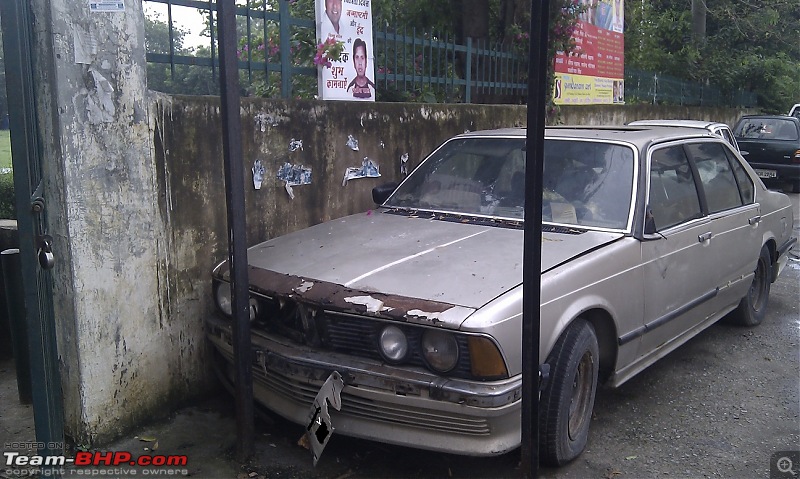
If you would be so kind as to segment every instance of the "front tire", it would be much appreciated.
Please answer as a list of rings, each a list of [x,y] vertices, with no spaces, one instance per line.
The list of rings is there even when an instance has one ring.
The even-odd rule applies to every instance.
[[[597,338],[593,326],[584,319],[578,318],[569,325],[557,342],[549,356],[547,361],[550,366],[550,381],[540,397],[541,408],[539,419],[540,460],[543,464],[557,466],[567,463],[581,454],[586,445],[598,380],[599,362],[599,350]]]
[[[765,316],[768,303],[772,276],[772,263],[770,254],[766,245],[761,250],[751,286],[747,293],[741,300],[738,306],[728,317],[730,323],[742,326],[752,327],[761,323]]]

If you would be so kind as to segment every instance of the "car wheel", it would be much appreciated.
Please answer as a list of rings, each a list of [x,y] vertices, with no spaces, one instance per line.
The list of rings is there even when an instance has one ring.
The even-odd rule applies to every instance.
[[[570,324],[557,342],[549,356],[547,361],[550,366],[550,379],[540,398],[539,434],[541,463],[554,466],[561,465],[574,459],[583,451],[586,445],[598,380],[599,360],[598,342],[593,326],[585,320],[578,318]]]
[[[731,323],[743,326],[755,326],[761,323],[765,316],[768,303],[772,274],[771,256],[768,249],[765,245],[761,250],[752,283],[748,292],[741,300],[738,306],[728,317]]]

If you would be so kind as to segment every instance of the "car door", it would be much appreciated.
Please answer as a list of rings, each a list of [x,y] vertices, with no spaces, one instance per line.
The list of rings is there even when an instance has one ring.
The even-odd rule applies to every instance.
[[[701,204],[708,217],[707,230],[703,234],[707,236],[711,247],[711,255],[714,260],[713,271],[717,274],[713,279],[718,291],[717,296],[712,300],[717,310],[736,304],[747,293],[761,248],[760,217],[760,205],[754,203],[753,184],[736,157],[723,143],[708,141],[687,143],[684,147],[689,159],[695,165],[701,185]]]
[[[687,331],[699,326],[714,309],[713,300],[717,292],[717,266],[713,251],[715,243],[707,238],[712,226],[712,219],[703,215],[697,170],[689,162],[683,143],[674,143],[651,150],[648,161],[649,177],[647,202],[650,221],[655,224],[655,234],[646,234],[641,246],[645,305],[639,356],[644,357],[663,354],[690,337]]]

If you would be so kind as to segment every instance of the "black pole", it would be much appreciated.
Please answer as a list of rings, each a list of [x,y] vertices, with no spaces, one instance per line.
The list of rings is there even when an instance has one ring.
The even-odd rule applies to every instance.
[[[541,270],[542,214],[542,179],[546,98],[549,93],[546,86],[549,6],[549,0],[533,0],[531,8],[530,45],[528,84],[526,155],[523,270],[522,378],[521,446],[521,477],[534,478],[538,476],[539,451],[539,385]]]
[[[220,46],[220,70],[222,134],[226,187],[230,274],[232,291],[233,337],[235,380],[235,395],[237,426],[237,455],[242,462],[254,454],[254,406],[253,399],[251,335],[249,317],[249,299],[244,190],[244,177],[241,130],[239,83],[236,49],[235,0],[217,0],[217,10]]]

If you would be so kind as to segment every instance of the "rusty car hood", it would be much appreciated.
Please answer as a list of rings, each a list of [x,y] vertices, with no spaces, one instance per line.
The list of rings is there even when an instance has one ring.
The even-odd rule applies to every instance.
[[[468,222],[444,221],[378,211],[345,217],[272,239],[248,249],[248,261],[251,271],[262,270],[339,286],[349,291],[371,292],[408,298],[414,298],[471,309],[476,309],[522,283],[523,230]],[[542,254],[542,271],[546,271],[579,255],[622,237],[621,233],[588,231],[577,234],[543,233]]]

